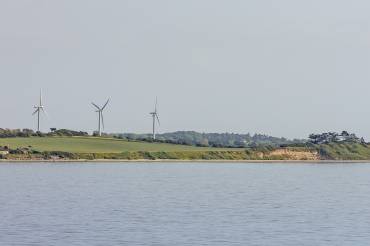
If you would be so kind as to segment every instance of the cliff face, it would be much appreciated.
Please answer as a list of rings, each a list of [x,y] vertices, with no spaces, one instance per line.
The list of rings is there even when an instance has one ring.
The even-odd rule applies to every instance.
[[[261,158],[263,159],[290,160],[370,160],[370,147],[364,143],[352,142],[332,142],[334,143],[315,145],[309,148],[308,147],[302,148],[282,148],[270,151],[266,153],[262,154]]]
[[[269,152],[271,153],[265,154],[264,158],[265,160],[267,156],[268,158],[266,159],[273,159],[292,160],[321,160],[320,156],[317,151],[311,151],[307,149],[298,150],[286,149],[279,149]]]

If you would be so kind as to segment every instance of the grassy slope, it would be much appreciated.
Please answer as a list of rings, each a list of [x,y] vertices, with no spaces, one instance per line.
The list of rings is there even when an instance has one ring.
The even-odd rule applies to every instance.
[[[323,159],[344,160],[370,160],[370,147],[361,144],[355,143],[329,143],[331,144],[326,144],[320,145],[318,150],[320,155]]]
[[[12,148],[27,147],[32,146],[31,148],[38,151],[61,151],[75,153],[119,153],[127,151],[165,151],[169,152],[176,151],[209,151],[224,150],[226,149],[209,148],[205,148],[188,146],[169,144],[138,142],[131,142],[123,140],[107,138],[77,137],[46,137],[44,138],[36,137],[30,138],[0,138],[0,146],[8,145]]]

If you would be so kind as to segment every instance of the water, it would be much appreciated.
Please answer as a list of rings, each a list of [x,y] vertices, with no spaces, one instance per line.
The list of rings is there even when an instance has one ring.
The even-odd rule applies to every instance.
[[[174,246],[193,245],[280,245],[368,245],[370,238],[370,164],[185,164],[152,164],[148,163],[126,164],[0,164],[0,245],[86,245],[90,246],[99,245],[169,245]]]

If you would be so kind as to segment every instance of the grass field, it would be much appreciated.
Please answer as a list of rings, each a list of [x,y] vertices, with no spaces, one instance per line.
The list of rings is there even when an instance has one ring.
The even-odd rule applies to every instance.
[[[120,153],[126,151],[168,151],[166,152],[175,151],[193,151],[226,150],[232,150],[230,149],[208,148],[188,146],[169,144],[157,143],[135,142],[131,142],[124,140],[108,138],[78,137],[33,137],[29,138],[0,138],[0,146],[4,146],[6,145],[13,149],[21,147],[28,147],[34,150],[41,151],[59,151],[75,153]]]

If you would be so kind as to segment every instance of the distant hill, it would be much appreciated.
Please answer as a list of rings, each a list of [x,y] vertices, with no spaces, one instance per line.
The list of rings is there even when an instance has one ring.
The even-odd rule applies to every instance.
[[[193,131],[177,131],[177,132],[158,134],[156,135],[157,141],[161,141],[169,143],[177,144],[198,146],[209,147],[225,147],[238,148],[262,146],[274,146],[278,147],[284,145],[288,145],[300,143],[305,143],[306,141],[297,139],[293,140],[289,140],[285,138],[274,137],[262,134],[256,134],[252,135],[248,134],[222,133],[201,133]],[[122,134],[117,134],[116,137],[126,139],[147,141],[151,141],[152,136],[149,134],[144,134],[124,133]]]

